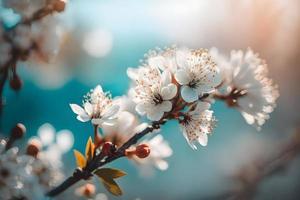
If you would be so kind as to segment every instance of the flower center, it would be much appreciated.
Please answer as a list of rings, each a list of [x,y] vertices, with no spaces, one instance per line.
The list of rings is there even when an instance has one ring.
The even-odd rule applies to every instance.
[[[197,88],[198,80],[194,79],[192,79],[188,84],[189,87],[192,88]]]
[[[1,169],[0,173],[1,177],[6,178],[10,175],[10,173],[8,169],[4,168],[2,169]]]
[[[238,98],[245,96],[247,93],[247,91],[243,89],[240,89],[234,88],[228,96],[228,99],[227,97],[226,102],[229,107],[233,107],[237,106],[237,102]]]
[[[191,119],[191,116],[187,114],[186,113],[183,117],[182,115],[182,119],[179,121],[185,126],[186,126],[190,123]]]
[[[153,100],[155,104],[155,105],[160,104],[163,102],[163,98],[162,97],[159,93],[155,93],[154,96]]]

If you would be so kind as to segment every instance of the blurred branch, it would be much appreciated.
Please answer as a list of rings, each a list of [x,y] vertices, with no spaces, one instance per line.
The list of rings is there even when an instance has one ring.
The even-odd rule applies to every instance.
[[[238,172],[232,176],[232,179],[238,183],[238,187],[217,196],[213,197],[209,199],[229,199],[233,200],[242,199],[253,199],[257,193],[257,189],[262,182],[270,177],[281,173],[291,165],[292,161],[296,158],[299,153],[300,149],[300,131],[298,128],[290,139],[285,143],[281,145],[275,153],[270,156],[266,158],[261,158],[257,159],[252,162],[245,165]]]

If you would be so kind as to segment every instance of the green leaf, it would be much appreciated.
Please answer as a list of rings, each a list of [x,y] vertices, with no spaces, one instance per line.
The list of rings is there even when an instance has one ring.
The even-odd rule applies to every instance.
[[[122,190],[114,180],[115,178],[119,178],[126,175],[127,174],[123,171],[118,169],[108,168],[100,168],[94,172],[101,180],[103,184],[108,191],[114,195],[118,196],[122,195]]]
[[[100,177],[101,180],[106,189],[111,193],[116,196],[120,196],[122,195],[122,191],[118,184],[111,178],[106,177],[104,178],[105,177]]]
[[[126,175],[127,175],[126,172],[123,171],[118,169],[110,168],[101,168],[97,170],[96,169],[95,174],[97,174],[97,176],[102,177],[106,177],[114,179],[122,177]]]
[[[93,142],[91,137],[89,137],[89,138],[86,145],[85,154],[87,162],[91,160],[92,160],[92,159],[94,155],[95,146]]]
[[[74,154],[76,161],[78,167],[83,168],[86,166],[86,161],[85,157],[79,152],[80,151],[74,150]]]

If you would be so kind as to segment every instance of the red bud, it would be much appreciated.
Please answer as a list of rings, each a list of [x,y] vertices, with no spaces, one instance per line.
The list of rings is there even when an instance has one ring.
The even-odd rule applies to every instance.
[[[150,147],[146,144],[141,144],[137,146],[136,149],[135,153],[137,157],[141,158],[145,158],[149,156],[150,152]]]

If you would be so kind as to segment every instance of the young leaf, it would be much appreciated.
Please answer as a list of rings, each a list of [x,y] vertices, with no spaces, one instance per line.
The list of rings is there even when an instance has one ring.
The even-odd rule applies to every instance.
[[[122,191],[118,184],[111,178],[107,177],[100,177],[101,180],[106,189],[111,193],[116,196],[120,196],[122,195]]]
[[[93,158],[94,154],[95,145],[94,144],[90,136],[88,140],[89,141],[87,141],[85,153],[87,161],[87,162],[89,161]]]
[[[128,175],[123,171],[118,169],[110,168],[101,168],[99,169],[94,173],[98,175],[97,176],[101,177],[105,177],[112,178],[112,179],[119,178],[123,176]]]
[[[78,167],[83,168],[86,166],[86,159],[84,157],[79,151],[75,150],[74,149],[74,154],[76,161]]]

